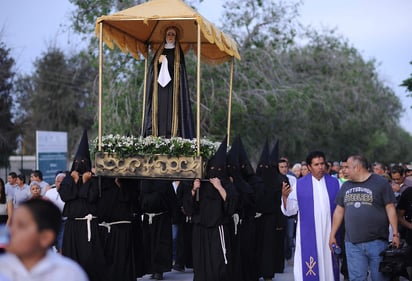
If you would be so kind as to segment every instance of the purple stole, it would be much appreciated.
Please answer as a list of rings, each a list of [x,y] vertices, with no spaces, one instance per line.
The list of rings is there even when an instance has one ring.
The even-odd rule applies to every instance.
[[[302,278],[306,281],[319,281],[318,257],[316,239],[315,221],[314,212],[314,203],[313,192],[312,175],[308,173],[308,175],[298,180],[297,185],[297,196],[299,208],[300,223],[302,267]],[[333,212],[336,206],[334,201],[339,190],[339,184],[337,180],[327,174],[324,176],[329,198],[331,217],[332,222]],[[332,252],[330,257],[332,260],[335,281],[339,281],[339,263],[333,260]]]

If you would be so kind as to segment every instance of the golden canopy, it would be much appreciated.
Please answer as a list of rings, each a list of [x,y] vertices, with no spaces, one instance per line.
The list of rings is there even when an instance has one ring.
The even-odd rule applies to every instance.
[[[100,23],[103,23],[103,41],[112,49],[115,43],[124,53],[131,53],[137,60],[142,55],[147,58],[149,47],[154,48],[165,40],[165,29],[169,26],[176,26],[179,30],[179,41],[183,50],[197,49],[198,40],[197,33],[197,25],[200,25],[201,60],[210,64],[219,64],[230,60],[236,58],[240,60],[240,56],[238,52],[236,42],[221,31],[210,22],[193,9],[187,5],[181,0],[151,0],[151,1],[120,11],[111,15],[102,16],[97,19],[95,31],[98,37],[100,33]]]

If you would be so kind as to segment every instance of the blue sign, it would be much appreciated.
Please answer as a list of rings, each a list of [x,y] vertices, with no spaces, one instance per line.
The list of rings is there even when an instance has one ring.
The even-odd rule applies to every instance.
[[[41,171],[43,175],[43,180],[50,184],[54,183],[57,170],[58,171],[67,171],[67,132],[40,131],[36,131],[37,157],[37,169]]]
[[[59,171],[66,171],[67,169],[67,153],[39,153],[38,156],[39,170],[42,172],[43,176],[43,180],[50,184],[54,184],[55,180],[56,172]]]

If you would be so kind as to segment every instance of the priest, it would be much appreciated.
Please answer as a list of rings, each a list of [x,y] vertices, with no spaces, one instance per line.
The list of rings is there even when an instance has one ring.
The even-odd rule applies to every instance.
[[[287,216],[298,214],[297,219],[296,242],[294,261],[294,281],[307,281],[311,280],[318,281],[339,281],[339,258],[329,250],[329,235],[331,230],[332,216],[336,206],[334,202],[339,190],[339,183],[337,179],[328,175],[326,171],[325,156],[323,152],[319,151],[313,151],[308,155],[306,160],[310,173],[297,181],[296,191],[287,184],[283,184],[282,191],[282,212]]]

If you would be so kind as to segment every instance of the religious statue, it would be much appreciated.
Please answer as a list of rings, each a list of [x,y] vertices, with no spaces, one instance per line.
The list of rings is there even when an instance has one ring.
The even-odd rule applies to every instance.
[[[165,42],[161,44],[155,53],[148,72],[147,79],[146,104],[146,108],[144,116],[143,132],[143,136],[162,136],[167,138],[174,137],[181,137],[191,139],[195,137],[194,124],[190,98],[184,54],[179,44],[179,29],[175,26],[166,27],[165,38]]]

